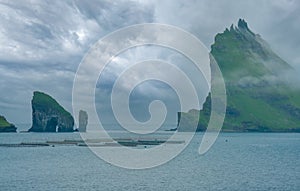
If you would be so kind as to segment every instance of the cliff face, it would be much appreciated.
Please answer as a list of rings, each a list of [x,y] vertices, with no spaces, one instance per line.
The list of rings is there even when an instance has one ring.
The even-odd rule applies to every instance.
[[[73,132],[74,120],[70,113],[65,110],[57,101],[50,96],[44,93],[35,91],[37,92],[34,92],[33,98],[31,102],[32,106],[32,126],[29,130],[29,131],[34,132]]]
[[[16,132],[16,130],[17,128],[12,124],[8,122],[5,118],[5,117],[0,115],[0,133],[3,132]]]
[[[211,100],[210,93],[206,100],[201,111],[193,109],[188,112],[178,112],[178,119],[177,130],[181,132],[203,131],[205,131],[207,128],[208,122],[210,115],[210,110]]]
[[[211,47],[211,52],[218,64],[223,75],[226,86],[227,100],[227,109],[224,124],[222,130],[227,131],[257,131],[261,132],[276,131],[280,132],[293,131],[300,132],[300,93],[298,89],[294,88],[287,83],[286,79],[282,78],[282,73],[292,73],[293,69],[277,55],[273,52],[269,46],[259,35],[255,34],[249,29],[248,25],[244,20],[240,19],[237,27],[233,26],[221,33],[216,35],[214,44]],[[208,98],[200,114],[198,127],[198,131],[205,130],[210,114],[210,98]],[[194,114],[188,112],[179,115],[193,118]]]

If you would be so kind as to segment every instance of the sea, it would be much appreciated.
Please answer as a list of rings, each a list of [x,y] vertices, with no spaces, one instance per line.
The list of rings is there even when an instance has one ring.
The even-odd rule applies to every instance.
[[[121,168],[108,163],[99,158],[87,147],[61,145],[53,147],[10,147],[0,146],[0,191],[56,191],[63,190],[67,191],[84,190],[107,191],[134,190],[151,191],[155,190],[178,191],[200,190],[257,191],[271,190],[286,191],[300,191],[300,133],[221,133],[212,147],[205,155],[198,155],[198,148],[204,133],[196,133],[191,142],[181,154],[161,166],[142,170],[133,170]],[[0,144],[27,142],[41,142],[48,140],[80,139],[80,133],[0,133]]]

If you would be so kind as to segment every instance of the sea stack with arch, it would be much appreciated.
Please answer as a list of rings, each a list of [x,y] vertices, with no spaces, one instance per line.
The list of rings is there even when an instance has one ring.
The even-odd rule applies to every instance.
[[[73,132],[74,122],[74,120],[71,114],[67,111],[53,98],[51,96],[44,93],[42,92],[36,91],[33,93],[33,97],[31,102],[32,106],[32,127],[27,131],[32,132]]]

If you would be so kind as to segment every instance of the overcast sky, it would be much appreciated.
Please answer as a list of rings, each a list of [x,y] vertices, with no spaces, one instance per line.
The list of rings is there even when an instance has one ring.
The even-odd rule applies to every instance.
[[[36,0],[20,1],[0,0],[0,114],[6,116],[9,121],[15,123],[31,123],[31,110],[30,101],[34,90],[43,91],[51,95],[68,110],[72,111],[71,103],[73,79],[78,66],[82,58],[92,44],[105,35],[122,27],[134,24],[154,22],[174,25],[182,28],[195,35],[209,48],[213,41],[216,34],[222,32],[233,23],[236,24],[239,18],[243,18],[247,21],[250,28],[255,33],[259,33],[271,46],[274,51],[296,69],[300,69],[300,1],[294,0],[251,0],[247,1],[231,0],[197,0],[178,1],[170,0],[156,0],[118,1],[113,2],[102,0],[98,1],[94,0],[86,1]],[[136,103],[141,99],[137,92],[134,96]],[[155,88],[150,90],[155,93]],[[153,53],[158,51],[153,49]],[[157,85],[160,89],[162,85]],[[109,77],[106,82],[109,83]]]

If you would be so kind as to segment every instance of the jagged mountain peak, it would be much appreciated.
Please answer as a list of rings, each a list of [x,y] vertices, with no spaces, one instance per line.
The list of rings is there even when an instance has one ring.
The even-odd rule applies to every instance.
[[[237,27],[232,24],[229,30],[227,27],[224,32],[216,35],[214,44],[211,47],[211,52],[213,55],[217,55],[217,61],[221,66],[224,70],[225,74],[224,75],[228,77],[234,81],[242,76],[263,76],[267,74],[272,75],[276,75],[283,70],[291,68],[290,66],[278,56],[274,53],[266,41],[262,39],[260,35],[254,33],[249,29],[248,24],[244,19],[239,19]]]
[[[254,37],[257,35],[255,34],[249,29],[248,24],[245,20],[240,18],[238,21],[237,27],[233,24],[232,23],[229,29],[227,27],[226,30],[223,32],[229,32],[237,34],[238,33],[245,33],[243,34],[247,33],[249,35],[250,33],[250,36]]]
[[[249,30],[247,22],[245,20],[240,18],[238,22],[238,27],[242,29],[248,29]]]

